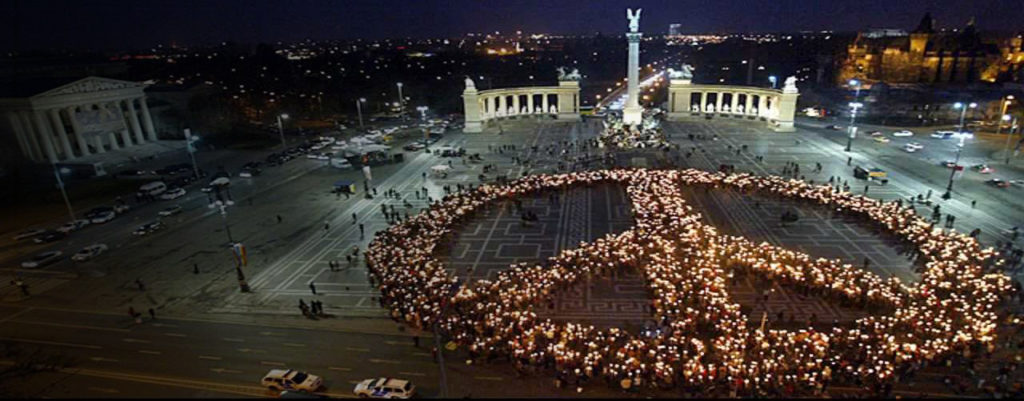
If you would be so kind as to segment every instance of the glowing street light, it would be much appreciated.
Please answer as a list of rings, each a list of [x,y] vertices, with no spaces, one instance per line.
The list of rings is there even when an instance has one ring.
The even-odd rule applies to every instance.
[[[280,114],[277,116],[277,120],[279,131],[280,136],[282,144],[282,148],[286,148],[286,144],[285,137],[283,133],[283,120],[285,120],[289,118],[289,114]]]

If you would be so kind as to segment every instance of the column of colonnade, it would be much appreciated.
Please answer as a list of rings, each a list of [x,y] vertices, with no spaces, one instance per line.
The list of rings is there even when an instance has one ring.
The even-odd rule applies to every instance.
[[[71,106],[47,107],[34,110],[17,110],[4,113],[13,131],[20,150],[29,160],[55,162],[72,160],[93,154],[93,149],[100,154],[108,149],[119,149],[118,135],[126,147],[142,144],[156,139],[156,133],[144,96],[114,101]],[[125,128],[117,132],[100,133],[91,137],[92,143],[88,143],[82,126],[76,118],[77,110],[95,110],[120,111],[122,117],[127,117]],[[140,107],[136,108],[136,100]]]

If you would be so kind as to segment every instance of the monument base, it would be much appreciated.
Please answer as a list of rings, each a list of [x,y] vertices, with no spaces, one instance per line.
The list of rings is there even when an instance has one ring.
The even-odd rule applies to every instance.
[[[795,132],[796,130],[794,126],[793,122],[784,122],[780,121],[776,123],[775,128],[773,128],[775,132]]]
[[[556,115],[556,119],[566,121],[564,120],[574,121],[578,121],[582,120],[580,114],[576,113],[560,113]]]
[[[466,121],[463,130],[464,133],[478,133],[482,132],[483,128],[482,123],[477,121],[470,122]]]
[[[623,109],[623,123],[627,125],[637,125],[642,123],[642,108],[628,108]]]

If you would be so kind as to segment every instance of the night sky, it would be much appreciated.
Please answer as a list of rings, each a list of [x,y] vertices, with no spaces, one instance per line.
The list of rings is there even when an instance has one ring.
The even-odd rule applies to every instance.
[[[854,31],[868,28],[889,27],[912,29],[927,10],[935,16],[939,27],[960,27],[973,15],[982,30],[1024,31],[1024,0],[677,0],[671,1],[541,0],[537,1],[443,0],[373,0],[369,1],[317,0],[4,0],[0,46],[5,50],[51,48],[112,50],[147,47],[162,43],[201,44],[224,41],[249,42],[295,41],[305,38],[320,39],[459,36],[467,32],[543,32],[560,34],[617,33],[626,29],[625,7],[642,7],[641,32],[665,33],[669,23],[681,23],[685,32],[734,32],[820,30]]]

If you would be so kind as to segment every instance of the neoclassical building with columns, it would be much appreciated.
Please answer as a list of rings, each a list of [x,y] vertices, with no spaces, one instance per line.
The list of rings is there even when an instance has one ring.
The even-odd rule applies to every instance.
[[[158,140],[144,91],[145,85],[141,83],[97,77],[87,77],[50,88],[29,85],[13,92],[7,91],[0,101],[0,113],[3,117],[0,127],[0,135],[13,137],[22,155],[31,162],[57,164],[96,164],[108,159],[122,158],[138,152]]]
[[[783,89],[778,89],[742,86],[693,84],[689,79],[671,79],[669,84],[668,115],[669,119],[716,116],[765,122],[769,127],[778,132],[794,132],[794,120],[796,109],[796,103],[799,93],[795,85],[795,78],[790,78]]]
[[[580,88],[578,80],[560,80],[558,86],[538,86],[494,89],[478,91],[471,79],[466,78],[466,88],[463,93],[465,122],[464,133],[480,133],[487,122],[496,119],[535,116],[552,116],[560,120],[580,120]]]

